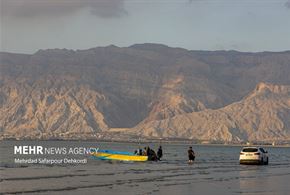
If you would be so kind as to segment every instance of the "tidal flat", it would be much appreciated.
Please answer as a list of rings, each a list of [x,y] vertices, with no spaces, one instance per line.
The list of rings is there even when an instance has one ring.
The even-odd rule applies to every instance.
[[[192,145],[196,155],[195,163],[191,164],[187,164],[187,150],[190,145],[186,144],[155,143],[124,143],[108,142],[76,141],[1,141],[0,194],[113,194],[213,194],[217,195],[232,194],[272,194],[285,195],[289,193],[290,189],[290,148],[284,147],[268,147],[264,148],[269,152],[269,165],[239,165],[239,154],[242,146]],[[15,155],[13,152],[14,145],[40,145],[44,147],[94,147],[102,149],[109,149],[132,152],[140,147],[143,148],[148,145],[156,151],[160,144],[163,146],[164,155],[162,161],[154,162],[128,162],[97,160],[83,155],[50,155],[34,156],[36,158],[77,158],[82,159],[87,158],[87,163],[49,164],[39,164],[15,163],[14,159],[19,157],[26,158],[31,158],[32,156]]]

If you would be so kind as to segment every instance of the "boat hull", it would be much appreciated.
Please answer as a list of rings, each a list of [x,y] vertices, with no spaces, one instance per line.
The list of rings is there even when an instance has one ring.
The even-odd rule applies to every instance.
[[[146,161],[148,160],[148,156],[144,156],[136,155],[133,153],[125,152],[104,150],[100,150],[92,155],[97,159],[106,160],[111,160],[128,161],[140,161],[138,162]]]

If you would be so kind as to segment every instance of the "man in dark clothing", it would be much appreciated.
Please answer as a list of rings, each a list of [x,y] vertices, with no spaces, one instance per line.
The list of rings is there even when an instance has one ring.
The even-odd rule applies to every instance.
[[[189,163],[192,163],[195,159],[195,154],[192,148],[193,147],[189,147],[188,153]]]
[[[147,156],[150,156],[151,154],[151,150],[149,146],[146,147],[146,152]]]
[[[148,155],[148,161],[156,161],[157,160],[157,156],[154,150],[153,150],[148,146],[144,148],[145,153],[144,153],[147,157]]]
[[[150,149],[150,157],[149,157],[151,161],[157,161],[158,159],[156,153],[153,149]]]
[[[162,160],[161,159],[163,155],[162,147],[160,145],[159,148],[157,152],[157,156],[158,160]]]
[[[142,148],[139,148],[139,152],[138,152],[140,156],[144,154],[143,153]]]

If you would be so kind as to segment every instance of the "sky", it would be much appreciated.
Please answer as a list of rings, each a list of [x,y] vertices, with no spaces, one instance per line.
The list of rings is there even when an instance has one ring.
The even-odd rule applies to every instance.
[[[234,50],[250,52],[269,51],[279,51],[290,50],[290,0],[0,0],[0,51],[32,54],[41,49],[65,48],[70,49],[86,49],[101,46],[115,45],[121,47],[126,47],[138,43],[156,43],[163,44],[173,47],[179,47],[191,50]]]

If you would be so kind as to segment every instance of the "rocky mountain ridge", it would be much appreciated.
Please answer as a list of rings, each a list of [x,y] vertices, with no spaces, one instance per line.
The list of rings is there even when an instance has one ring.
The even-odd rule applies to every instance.
[[[145,135],[151,137],[180,137],[192,139],[211,140],[233,142],[264,140],[289,140],[290,132],[290,85],[286,86],[261,83],[257,85],[255,90],[242,100],[231,104],[225,107],[216,110],[208,109],[198,112],[187,113],[161,120],[152,121],[145,124],[140,124],[131,131],[135,133],[137,131],[140,135]]]
[[[24,54],[0,53],[0,136],[5,137],[14,137],[21,138],[26,137],[46,139],[53,138],[72,138],[76,137],[89,138],[112,133],[113,137],[117,132],[110,129],[122,129],[121,134],[128,134],[134,136],[192,138],[207,140],[250,140],[289,139],[289,94],[288,87],[290,83],[290,51],[280,52],[271,52],[249,53],[233,51],[192,51],[180,48],[171,48],[167,46],[155,44],[137,44],[132,46],[123,48],[114,46],[92,48],[87,50],[77,50],[57,49],[41,50],[32,55]]]

